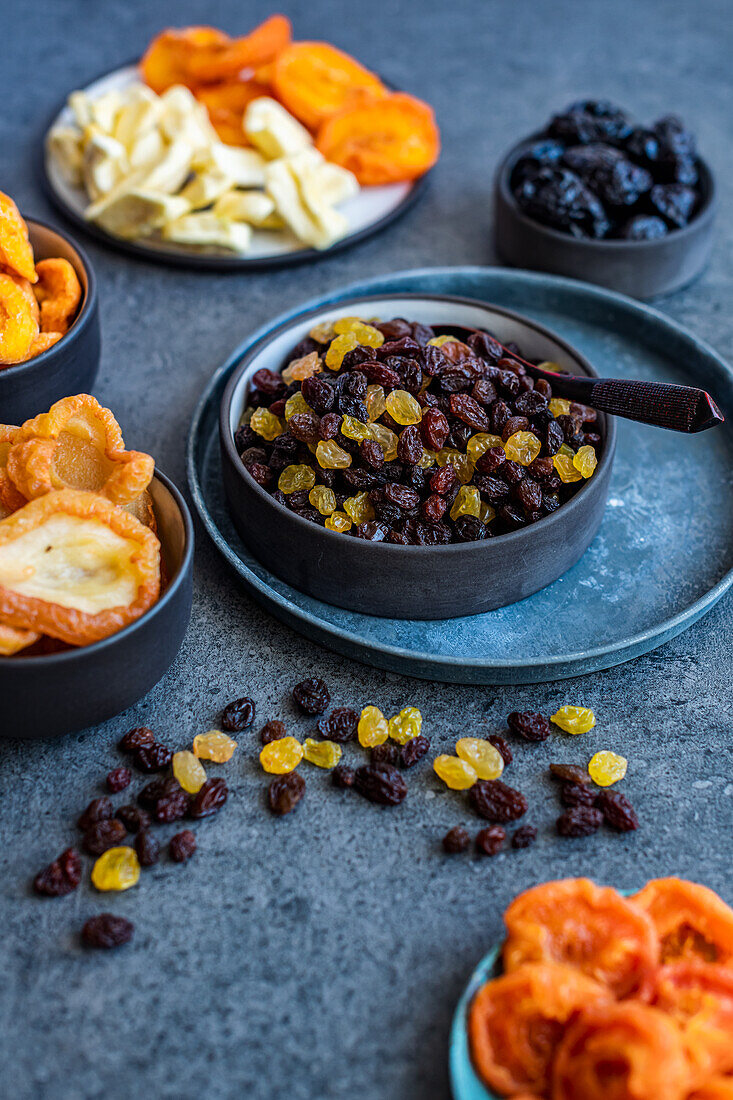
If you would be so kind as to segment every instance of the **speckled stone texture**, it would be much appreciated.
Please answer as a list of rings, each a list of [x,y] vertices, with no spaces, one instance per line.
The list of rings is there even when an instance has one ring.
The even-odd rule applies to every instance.
[[[577,681],[517,689],[446,687],[378,673],[307,644],[232,587],[227,569],[202,535],[198,542],[195,608],[186,644],[168,676],[140,705],[106,726],[56,743],[3,743],[1,811],[3,960],[0,1007],[3,1094],[21,1100],[250,1098],[254,1100],[408,1100],[448,1096],[447,1041],[451,1012],[472,967],[500,932],[500,913],[516,891],[547,877],[583,873],[629,888],[656,874],[677,873],[702,880],[733,901],[730,862],[733,791],[730,597],[676,641],[634,663]],[[503,149],[577,95],[598,93],[617,98],[646,120],[673,108],[689,120],[718,176],[722,201],[713,263],[701,282],[659,304],[733,358],[729,112],[733,39],[727,0],[605,0],[593,3],[446,2],[345,4],[332,0],[299,0],[287,6],[301,37],[331,37],[390,79],[435,102],[445,138],[445,152],[426,199],[386,235],[310,268],[234,277],[178,272],[121,258],[85,241],[100,278],[104,352],[97,394],[118,412],[129,446],[153,449],[166,473],[184,483],[184,440],[193,405],[212,370],[253,327],[304,298],[359,278],[413,266],[491,262],[489,181]],[[162,860],[132,892],[101,897],[87,884],[66,900],[37,900],[29,893],[32,874],[75,838],[73,820],[119,758],[112,745],[121,732],[144,721],[177,746],[214,722],[223,703],[246,692],[258,701],[257,724],[281,715],[295,734],[310,732],[286,700],[293,681],[314,673],[327,678],[336,704],[375,702],[388,713],[409,702],[422,707],[435,746],[446,750],[457,735],[483,724],[499,731],[507,711],[581,701],[598,711],[598,727],[579,742],[557,735],[544,745],[520,747],[508,776],[527,793],[540,836],[535,848],[487,859],[441,856],[438,840],[452,823],[472,821],[460,796],[443,791],[424,766],[410,775],[410,797],[396,812],[331,789],[327,775],[309,768],[307,797],[294,816],[274,822],[267,813],[252,733],[226,771],[233,792],[222,815],[197,827],[199,850],[185,867]],[[36,146],[45,120],[66,92],[134,55],[161,24],[207,21],[240,31],[269,11],[268,5],[120,3],[46,0],[4,9],[0,181],[27,213],[56,220],[41,193]],[[628,840],[603,833],[584,841],[559,843],[551,831],[557,807],[544,773],[550,759],[582,760],[600,747],[622,750],[631,762],[624,788],[638,806],[643,829]],[[77,938],[84,919],[107,909],[136,921],[136,940],[115,954],[85,954]]]

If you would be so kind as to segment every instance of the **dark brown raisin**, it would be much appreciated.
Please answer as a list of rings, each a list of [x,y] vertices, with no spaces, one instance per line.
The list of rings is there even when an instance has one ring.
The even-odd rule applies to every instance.
[[[35,892],[41,895],[51,897],[61,897],[73,892],[77,887],[81,879],[81,860],[78,852],[73,848],[68,848],[55,860],[36,876],[33,884]]]
[[[500,825],[494,825],[489,827],[482,829],[477,833],[475,840],[475,847],[477,852],[483,855],[490,856],[495,856],[501,849],[506,838],[505,830]]]
[[[402,747],[400,754],[400,763],[402,767],[408,768],[413,766],[426,755],[430,748],[430,740],[426,737],[422,735],[410,739]]]
[[[537,829],[531,825],[525,825],[518,828],[514,833],[512,837],[511,844],[514,849],[523,849],[532,845],[537,838]]]
[[[194,819],[201,819],[215,814],[222,808],[228,797],[228,788],[224,779],[218,777],[207,780],[193,799],[189,811],[189,816]]]
[[[195,835],[191,831],[186,829],[177,834],[172,837],[169,843],[169,855],[172,861],[180,863],[186,862],[195,853],[197,845]]]
[[[400,804],[407,795],[407,786],[403,777],[396,768],[388,764],[381,764],[375,765],[369,764],[356,769],[354,787],[362,796],[375,803],[392,806]]]
[[[487,432],[490,427],[490,421],[484,408],[473,398],[467,394],[456,393],[450,396],[450,406],[452,413],[465,423],[474,431]]]
[[[150,816],[145,810],[133,805],[126,805],[121,807],[116,811],[115,815],[122,823],[125,827],[127,831],[134,834],[149,827],[151,822]]]
[[[450,426],[444,413],[434,406],[425,411],[420,422],[420,432],[424,443],[427,448],[437,451],[442,448],[449,434]]]
[[[469,800],[479,816],[496,823],[505,823],[518,819],[526,812],[528,804],[524,795],[499,780],[479,780],[469,789]]]
[[[337,413],[328,413],[322,417],[319,428],[319,435],[321,440],[326,441],[334,438],[338,435],[342,421],[342,417]]]
[[[418,506],[420,502],[420,498],[418,492],[406,486],[390,482],[384,488],[384,495],[387,501],[403,510],[408,511]]]
[[[382,448],[376,440],[366,439],[360,443],[359,450],[360,455],[364,462],[372,469],[380,469],[384,464],[384,453]]]
[[[423,445],[419,427],[416,425],[411,425],[404,428],[400,434],[397,449],[397,453],[399,460],[406,463],[415,464],[422,458],[423,450]]]
[[[529,422],[526,417],[520,416],[512,416],[506,422],[502,430],[501,436],[505,444],[511,436],[520,431],[526,431],[529,427]]]
[[[596,799],[596,792],[588,786],[570,782],[568,783],[563,783],[560,789],[560,800],[563,806],[570,808],[581,805],[590,806],[594,806]]]
[[[344,764],[340,764],[331,772],[332,783],[334,787],[341,789],[348,789],[353,787],[355,779],[355,773],[352,768]]]
[[[373,747],[370,751],[370,764],[386,764],[396,766],[400,763],[401,757],[400,746],[392,742],[388,741]]]
[[[142,726],[132,729],[122,737],[119,743],[119,748],[123,751],[128,752],[132,752],[141,747],[153,744],[155,740],[155,736],[152,730],[146,727]]]
[[[125,788],[130,784],[132,776],[131,770],[126,767],[119,767],[109,772],[106,778],[106,784],[109,791],[113,793],[117,793]]]
[[[271,782],[268,789],[268,804],[271,811],[275,814],[281,816],[291,812],[299,803],[305,792],[305,781],[296,771],[275,777]]]
[[[511,748],[505,738],[499,735],[490,735],[487,739],[498,751],[502,757],[506,766],[510,765],[513,760],[513,753]]]
[[[358,525],[353,531],[354,536],[368,541],[381,542],[385,540],[390,532],[389,526],[385,523],[381,522],[369,521]]]
[[[316,444],[320,439],[319,429],[320,427],[320,418],[315,412],[306,412],[293,415],[288,422],[288,429],[293,436],[300,442],[307,444]]]
[[[189,809],[191,798],[180,786],[177,790],[173,790],[157,799],[151,807],[151,813],[154,820],[159,823],[170,823],[185,816]]]
[[[171,763],[173,752],[166,746],[156,742],[151,745],[142,747],[135,751],[134,763],[139,770],[149,773],[164,770]]]
[[[108,913],[103,913],[91,918],[85,922],[81,934],[82,943],[89,948],[112,949],[123,945],[133,939],[134,927],[132,922],[124,918]]]
[[[125,838],[127,831],[123,823],[117,817],[92,824],[84,835],[82,845],[85,851],[91,855],[98,856],[102,854],[110,848],[118,846]]]
[[[263,367],[256,371],[252,377],[251,381],[252,387],[269,397],[278,396],[285,391],[286,385],[281,375],[272,370]]]
[[[264,464],[256,463],[247,469],[250,475],[261,487],[266,488],[272,483],[274,475],[272,470]]]
[[[443,495],[450,491],[455,485],[457,478],[456,472],[453,466],[449,465],[445,465],[432,474],[430,481],[430,488],[432,493],[436,494]]]
[[[223,709],[221,722],[222,729],[228,732],[240,732],[248,728],[253,722],[255,715],[255,702],[246,696],[231,702]]]
[[[557,833],[561,836],[574,838],[587,836],[597,831],[603,821],[603,813],[598,809],[587,806],[578,806],[568,810],[559,817],[556,822]]]
[[[562,782],[566,782],[587,785],[591,784],[591,778],[586,769],[580,766],[569,764],[551,763],[549,767],[550,773],[553,778]]]
[[[512,712],[507,719],[507,724],[512,731],[528,741],[539,742],[546,740],[551,731],[549,720],[541,714],[533,712]]]
[[[424,500],[421,506],[421,511],[424,517],[430,522],[438,522],[443,516],[448,506],[448,502],[443,496],[433,493]]]
[[[111,800],[108,797],[104,796],[91,801],[77,821],[78,828],[86,832],[92,825],[100,821],[110,819],[113,815],[113,808]]]
[[[359,719],[359,715],[352,709],[347,707],[334,708],[328,717],[321,717],[317,723],[318,733],[325,739],[341,743],[345,743],[352,739],[356,733]]]
[[[292,697],[298,708],[304,713],[310,715],[318,715],[326,711],[330,702],[330,694],[324,681],[319,678],[308,678],[296,684],[292,691]]]
[[[470,394],[476,401],[485,406],[490,406],[496,399],[497,395],[495,386],[488,378],[480,378],[475,383]]]
[[[134,846],[141,866],[146,867],[154,865],[159,858],[160,846],[158,841],[148,830],[144,829],[137,834],[134,841]]]
[[[151,782],[141,789],[137,797],[138,804],[146,810],[150,810],[154,807],[158,800],[169,795],[174,792],[181,789],[177,780],[171,776],[159,778]]]
[[[520,464],[511,460],[506,460],[502,467],[502,478],[512,486],[516,486],[525,476],[525,468]]]
[[[261,741],[263,745],[267,744],[275,740],[279,740],[287,736],[287,732],[285,724],[281,721],[276,719],[272,719],[265,724],[260,732]]]
[[[463,826],[454,826],[447,832],[443,838],[442,843],[443,850],[448,854],[457,854],[465,851],[469,848],[471,840],[469,833]]]
[[[521,505],[528,511],[534,511],[540,508],[542,501],[542,492],[539,483],[526,476],[516,487],[515,496]]]
[[[627,832],[636,830],[639,826],[639,820],[628,798],[620,792],[604,790],[596,797],[596,806],[602,813],[607,825],[619,832]]]

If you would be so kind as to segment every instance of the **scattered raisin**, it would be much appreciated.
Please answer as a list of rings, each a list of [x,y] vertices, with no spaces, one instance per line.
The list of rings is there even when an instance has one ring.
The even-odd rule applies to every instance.
[[[33,883],[35,892],[43,896],[56,897],[64,896],[74,891],[77,887],[81,879],[81,861],[78,852],[73,848],[68,848],[55,860],[36,876]]]
[[[479,816],[496,823],[506,823],[520,818],[526,811],[528,807],[527,800],[523,794],[500,780],[479,780],[469,789],[469,800]]]
[[[505,765],[510,765],[513,760],[513,753],[511,748],[505,738],[499,735],[490,735],[487,739],[499,752],[504,761]]]
[[[166,746],[155,742],[151,745],[143,746],[136,750],[134,760],[136,767],[140,770],[148,773],[165,770],[170,764],[174,753]]]
[[[125,827],[127,831],[134,834],[149,827],[151,822],[150,816],[145,810],[133,805],[126,805],[119,808],[115,813],[115,817],[119,819]]]
[[[167,777],[162,777],[152,781],[142,788],[137,797],[138,804],[146,810],[152,810],[157,802],[161,799],[181,789],[179,782],[174,778],[169,776]]]
[[[603,814],[599,809],[582,805],[569,809],[558,818],[556,824],[557,833],[561,836],[574,838],[587,836],[597,831],[604,819]]]
[[[328,717],[321,717],[317,723],[319,735],[325,739],[340,743],[344,743],[352,739],[356,734],[359,716],[353,709],[346,707],[335,708]]]
[[[463,826],[454,826],[447,832],[443,838],[442,843],[443,850],[448,854],[457,854],[465,851],[469,848],[471,840],[468,832]]]
[[[541,714],[532,712],[512,712],[507,719],[507,723],[510,729],[525,739],[532,742],[540,742],[546,740],[551,731],[549,720]]]
[[[275,740],[279,740],[287,736],[287,732],[285,724],[281,721],[276,719],[272,719],[265,724],[260,732],[261,741],[263,745],[267,744]]]
[[[305,793],[305,781],[296,771],[277,776],[271,781],[268,790],[268,803],[271,811],[277,815],[284,815],[295,809]]]
[[[620,792],[605,790],[597,795],[595,805],[602,813],[607,825],[618,832],[627,832],[636,830],[639,825],[639,820],[628,798]]]
[[[91,948],[111,949],[123,945],[132,939],[134,931],[134,924],[127,919],[108,913],[104,913],[88,919],[82,928],[81,937],[84,946]]]
[[[489,856],[493,856],[497,854],[503,846],[506,836],[505,830],[500,825],[494,825],[480,830],[477,834],[475,840],[475,848],[478,853]]]
[[[372,802],[391,806],[400,804],[407,795],[407,786],[403,777],[396,768],[388,764],[370,764],[359,767],[355,772],[354,788],[359,793]]]
[[[134,842],[134,846],[141,866],[146,867],[152,866],[158,861],[160,849],[159,841],[146,829],[142,829],[136,836]]]
[[[322,714],[327,708],[330,702],[330,694],[324,681],[319,678],[309,678],[300,682],[293,687],[292,695],[295,703],[302,712],[309,715],[315,715]]]
[[[386,764],[396,766],[401,762],[401,750],[400,746],[392,742],[388,741],[372,747],[370,754],[370,764]]]
[[[151,813],[154,820],[159,823],[170,823],[185,816],[189,809],[191,798],[180,786],[176,790],[172,790],[157,799],[151,807]]]
[[[560,800],[563,806],[570,808],[581,805],[590,806],[594,806],[596,799],[596,792],[588,786],[571,782],[567,783],[563,783],[560,789]]]
[[[343,789],[348,789],[354,786],[355,778],[355,771],[350,767],[340,763],[332,772],[332,783],[336,788]]]
[[[590,785],[591,779],[586,769],[580,766],[569,764],[550,763],[549,769],[552,777],[562,782],[566,782],[584,785]]]
[[[152,730],[146,727],[142,726],[132,729],[122,737],[119,743],[119,748],[125,752],[133,752],[139,748],[145,746],[152,745],[155,740],[155,736]]]
[[[113,815],[113,807],[109,798],[105,796],[92,800],[79,818],[77,824],[80,829],[85,832],[94,824],[100,821],[110,819]]]
[[[117,793],[124,789],[130,784],[132,776],[131,770],[126,767],[119,767],[109,772],[106,778],[106,784],[109,791],[113,793]]]
[[[537,840],[537,828],[531,825],[525,825],[518,828],[514,833],[512,837],[511,844],[514,849],[523,849],[532,845]]]
[[[127,833],[124,823],[116,818],[112,818],[98,822],[90,826],[84,835],[82,846],[87,853],[98,856],[110,848],[120,845]]]
[[[228,797],[228,788],[224,778],[216,777],[206,781],[192,801],[189,810],[189,816],[194,819],[201,819],[215,814],[222,808]]]
[[[240,732],[250,727],[255,715],[255,704],[252,699],[245,697],[229,703],[223,710],[221,722],[222,728],[228,732]]]
[[[191,831],[186,829],[177,834],[172,837],[169,843],[169,855],[172,861],[180,863],[186,862],[195,852],[197,845],[195,836]]]
[[[426,755],[430,748],[430,740],[421,734],[405,742],[401,749],[399,762],[402,767],[408,768],[413,766]]]

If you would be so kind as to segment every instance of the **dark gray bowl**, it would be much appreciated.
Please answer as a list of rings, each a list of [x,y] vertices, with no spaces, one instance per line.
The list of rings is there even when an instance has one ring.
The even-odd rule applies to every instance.
[[[554,360],[571,372],[597,376],[590,364],[571,346],[544,327],[516,313],[466,298],[405,293],[352,297],[333,305],[304,312],[269,332],[245,356],[234,371],[223,394],[220,415],[220,435],[224,488],[234,525],[244,542],[266,567],[294,587],[330,604],[378,616],[409,619],[439,619],[476,614],[518,601],[554,581],[577,561],[596,534],[604,511],[616,441],[615,420],[598,415],[603,442],[602,455],[594,475],[561,509],[526,528],[479,542],[430,547],[378,544],[330,531],[300,517],[277,502],[251,478],[238,457],[233,436],[246,403],[250,378],[261,366],[280,371],[289,352],[316,323],[356,313],[388,319],[400,316],[438,326],[486,327],[504,342],[516,341],[528,357]]]
[[[494,185],[494,226],[496,248],[501,259],[512,266],[550,272],[598,284],[637,298],[646,299],[671,292],[685,286],[699,276],[708,262],[713,242],[713,226],[716,209],[714,177],[707,165],[698,159],[699,183],[702,199],[700,208],[687,226],[655,241],[641,241],[577,239],[548,227],[526,216],[519,207],[510,189],[510,179],[516,163],[527,148],[542,136],[539,132],[519,143],[506,155],[497,172]]]
[[[0,736],[39,739],[55,737],[95,725],[127,709],[149,691],[166,672],[180,649],[191,614],[194,534],[190,512],[181,494],[167,477],[157,470],[150,487],[168,583],[159,601],[137,621],[112,636],[91,645],[44,656],[14,656],[0,659],[0,695],[3,700]]]
[[[91,391],[98,373],[100,358],[100,328],[96,280],[89,260],[76,243],[48,225],[32,219],[26,219],[36,260],[59,257],[66,259],[73,265],[82,286],[83,294],[79,312],[68,333],[47,351],[27,362],[0,368],[0,423],[21,424],[41,411],[45,411],[56,401],[66,396]]]

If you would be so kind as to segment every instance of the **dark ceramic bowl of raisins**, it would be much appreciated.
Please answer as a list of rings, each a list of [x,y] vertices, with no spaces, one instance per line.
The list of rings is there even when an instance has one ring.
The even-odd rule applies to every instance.
[[[716,206],[714,177],[697,152],[694,136],[676,116],[665,116],[648,127],[637,125],[624,111],[607,102],[581,101],[552,118],[547,127],[518,143],[502,161],[495,179],[495,241],[499,256],[510,265],[555,273],[599,284],[643,300],[680,289],[700,275],[710,259]]]
[[[551,362],[567,373],[597,376],[591,365],[568,343],[532,320],[500,308],[457,297],[405,293],[353,297],[301,313],[272,330],[242,357],[223,394],[220,416],[223,485],[232,519],[241,538],[267,569],[302,592],[331,604],[371,615],[402,619],[441,619],[482,613],[520,600],[557,579],[579,559],[599,529],[606,501],[616,441],[614,418],[555,399],[543,381],[535,384],[515,354],[531,362]],[[592,453],[595,470],[579,477],[572,464]],[[333,328],[348,328],[354,317],[378,319],[339,335]]]
[[[179,652],[191,615],[194,535],[190,512],[176,486],[157,469],[150,488],[161,551],[163,587],[159,600],[135,622],[107,638],[84,647],[70,649],[45,638],[28,649],[10,657],[0,657],[0,696],[2,700],[2,736],[6,738],[48,739],[99,724],[132,706],[161,679]]]

